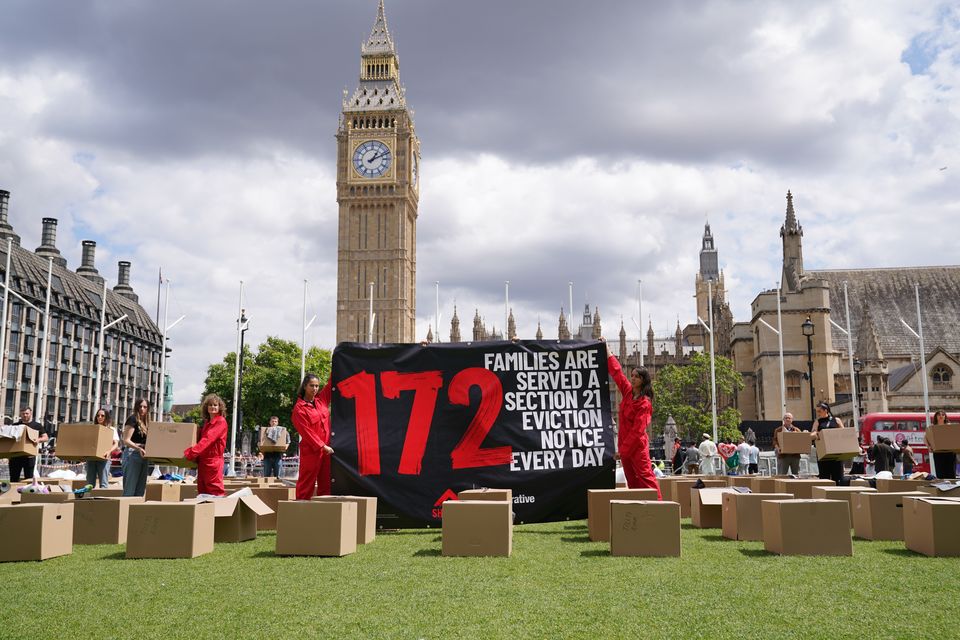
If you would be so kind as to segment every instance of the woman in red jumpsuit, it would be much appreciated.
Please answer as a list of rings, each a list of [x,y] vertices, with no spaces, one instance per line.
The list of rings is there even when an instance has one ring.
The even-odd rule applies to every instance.
[[[658,482],[652,469],[647,432],[652,416],[652,401],[653,397],[652,382],[648,371],[642,367],[631,370],[631,380],[627,380],[616,357],[608,351],[608,370],[620,390],[622,397],[619,412],[618,448],[623,468],[629,488],[653,488],[657,490],[658,499],[662,499]]]
[[[330,460],[334,450],[329,446],[330,438],[330,418],[331,384],[329,379],[321,391],[318,376],[308,373],[302,381],[292,413],[291,420],[300,436],[299,455],[299,472],[296,488],[296,500],[309,500],[315,495],[329,495],[331,491],[331,475]]]
[[[226,409],[224,401],[215,393],[205,396],[201,405],[202,426],[198,434],[199,442],[184,451],[184,458],[197,461],[197,493],[219,496],[225,495],[223,480],[224,468],[224,455],[227,431],[227,424],[224,416]]]

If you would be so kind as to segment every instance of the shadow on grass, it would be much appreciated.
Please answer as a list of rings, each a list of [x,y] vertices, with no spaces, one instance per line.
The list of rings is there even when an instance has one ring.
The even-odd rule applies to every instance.
[[[376,533],[378,535],[390,536],[419,535],[424,535],[435,534],[442,529],[438,526],[437,528],[427,529],[378,529]]]
[[[729,541],[730,540],[722,535],[716,534],[710,534],[702,536],[703,540],[719,542]]]
[[[576,532],[561,530],[545,530],[547,531],[531,530],[515,529],[514,534],[517,535],[530,535],[553,536],[561,536]]]
[[[421,549],[413,553],[413,557],[438,557],[442,555],[442,549]]]
[[[105,560],[126,560],[126,551],[117,551],[100,557],[100,559]]]
[[[586,550],[582,551],[580,555],[583,557],[610,557],[611,555],[609,549],[594,549],[590,550]]]
[[[691,523],[682,523],[681,525],[681,529],[688,530],[701,530],[701,528],[695,526]]]
[[[739,549],[740,553],[748,557],[762,558],[775,556],[776,554],[773,553],[764,549]]]
[[[588,529],[588,526],[584,524],[581,524],[577,525],[570,525],[564,526],[565,531],[566,530],[584,530]]]
[[[908,549],[901,549],[894,548],[890,549],[885,549],[881,552],[891,555],[902,557],[924,557],[924,554],[919,553]]]
[[[589,535],[584,535],[582,536],[563,536],[559,539],[563,542],[571,542],[575,543],[586,542],[591,542]]]
[[[251,558],[270,558],[281,557],[276,555],[275,551],[264,550],[256,553],[248,557]]]

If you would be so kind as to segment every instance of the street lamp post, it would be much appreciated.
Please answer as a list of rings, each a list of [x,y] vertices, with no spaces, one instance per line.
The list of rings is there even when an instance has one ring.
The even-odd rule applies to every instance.
[[[809,315],[802,324],[802,334],[807,338],[808,372],[807,376],[809,384],[810,409],[811,421],[811,428],[816,419],[814,407],[814,392],[813,371],[812,348],[812,338],[815,334],[815,326]]]
[[[854,386],[855,384],[854,393],[852,397],[852,402],[856,403],[859,412],[862,416],[863,411],[860,388],[860,374],[864,367],[863,362],[856,358],[853,363],[855,375]]]

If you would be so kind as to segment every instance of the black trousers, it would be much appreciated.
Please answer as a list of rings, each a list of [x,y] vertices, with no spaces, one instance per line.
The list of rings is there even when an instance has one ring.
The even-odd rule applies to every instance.
[[[10,482],[19,482],[22,474],[23,479],[32,479],[34,474],[35,466],[35,457],[31,456],[18,456],[9,459]]]
[[[826,479],[833,480],[839,487],[843,474],[843,460],[818,460],[818,477],[821,479]]]
[[[934,452],[933,457],[936,470],[936,477],[940,479],[956,479],[956,454],[952,452]]]

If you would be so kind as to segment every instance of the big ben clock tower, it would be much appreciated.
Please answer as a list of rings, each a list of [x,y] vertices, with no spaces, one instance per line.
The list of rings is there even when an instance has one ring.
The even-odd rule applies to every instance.
[[[370,317],[371,287],[374,316],[372,339],[376,343],[415,342],[416,221],[418,213],[419,143],[399,79],[399,61],[393,41],[388,30],[381,0],[376,21],[368,38],[361,48],[360,84],[351,97],[345,93],[337,140],[337,197],[339,206],[337,340],[367,342],[371,334]]]

